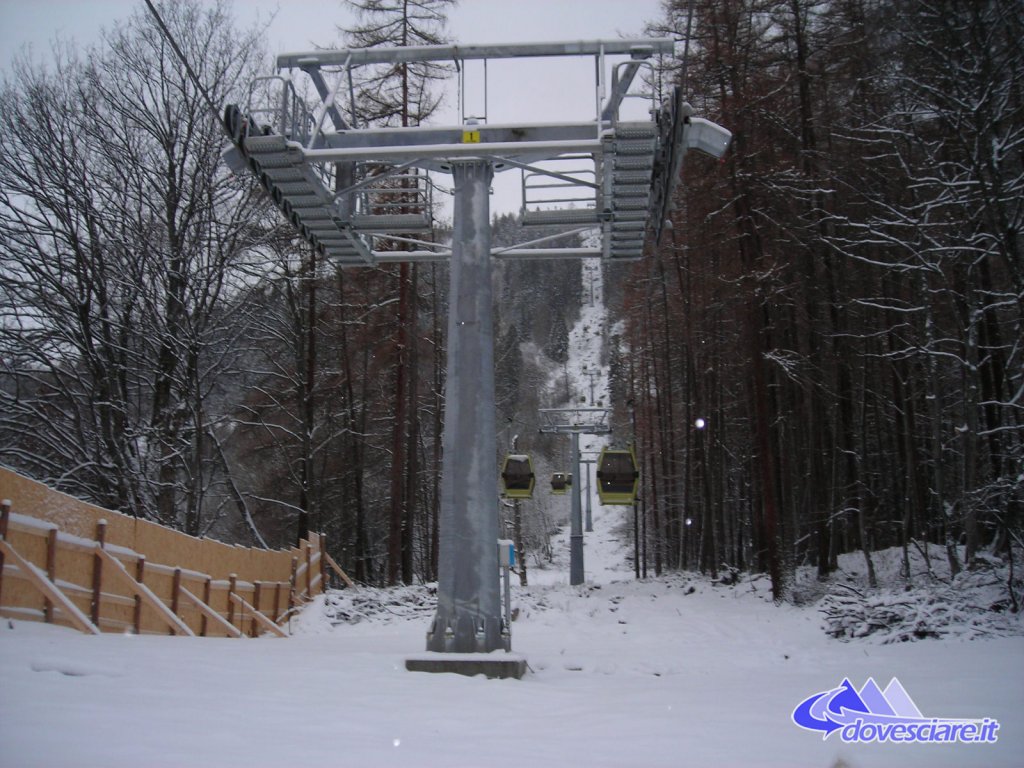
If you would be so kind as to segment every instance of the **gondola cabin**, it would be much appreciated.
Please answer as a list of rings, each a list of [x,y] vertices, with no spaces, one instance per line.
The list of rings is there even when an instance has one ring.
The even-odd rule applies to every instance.
[[[566,494],[572,485],[572,473],[557,472],[552,474],[551,479],[551,489],[553,494],[560,495]]]
[[[639,473],[635,455],[631,449],[610,449],[606,447],[601,450],[597,466],[598,494],[603,505],[634,505],[638,493]]]
[[[530,456],[526,454],[507,454],[504,460],[501,474],[502,486],[502,496],[511,499],[528,499],[532,498],[535,482],[535,476]]]

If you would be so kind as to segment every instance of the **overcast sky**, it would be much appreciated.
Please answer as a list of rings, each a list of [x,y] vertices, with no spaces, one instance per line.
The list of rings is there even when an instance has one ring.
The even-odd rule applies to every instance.
[[[659,17],[661,0],[462,0],[449,15],[449,34],[463,44],[611,39],[643,36],[644,24]],[[548,60],[493,62],[488,66],[486,114],[490,123],[593,120],[593,60],[583,59],[573,63]],[[84,45],[97,41],[102,28],[129,17],[134,9],[146,9],[142,0],[0,0],[0,69],[7,70],[13,57],[27,44],[36,58],[46,59],[51,43],[60,37]],[[273,18],[267,34],[270,54],[308,50],[316,45],[327,46],[340,40],[335,28],[352,24],[355,18],[344,0],[234,0],[234,14],[243,26]],[[481,65],[476,64],[477,71],[467,68],[467,115],[484,115]],[[494,200],[496,210],[515,208],[507,203],[509,192]],[[498,186],[510,185],[509,173],[499,174]],[[447,99],[450,110],[458,106],[455,92]]]
[[[660,0],[462,0],[449,17],[450,32],[460,43],[520,42],[613,38],[640,35],[644,22],[660,15]],[[60,36],[84,43],[96,40],[100,29],[129,16],[134,8],[144,8],[143,0],[0,0],[0,62],[4,68],[23,44],[30,43],[37,54],[44,55],[53,39]],[[308,49],[314,43],[326,46],[334,38],[333,27],[352,22],[351,13],[343,0],[234,0],[235,16],[245,22],[277,14],[269,30],[269,44],[272,51]]]

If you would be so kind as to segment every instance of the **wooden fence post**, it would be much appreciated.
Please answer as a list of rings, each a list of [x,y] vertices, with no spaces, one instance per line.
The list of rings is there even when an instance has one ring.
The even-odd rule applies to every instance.
[[[52,582],[56,581],[57,536],[58,532],[56,528],[51,528],[47,535],[46,564],[46,571],[48,579]],[[44,619],[45,623],[52,623],[54,607],[52,601],[48,597],[44,597]]]
[[[279,618],[281,614],[280,605],[280,601],[282,589],[282,582],[279,581],[275,583],[274,606],[272,619],[275,623]]]
[[[0,539],[6,540],[7,536],[8,525],[11,508],[11,501],[8,499],[3,499],[0,503]],[[2,597],[2,589],[5,555],[0,550],[0,597]],[[1,606],[3,601],[0,601]]]
[[[212,577],[207,576],[204,585],[203,598],[203,602],[212,609],[212,606],[210,605],[212,593]],[[208,626],[206,613],[204,611],[201,617],[200,635],[204,637],[206,636]]]
[[[180,595],[182,576],[182,569],[178,566],[174,571],[172,583],[171,611],[180,619]],[[169,634],[175,634],[173,629],[169,629]]]
[[[254,586],[253,607],[256,612],[260,612],[260,605],[262,582],[256,581]],[[254,619],[251,624],[251,636],[255,638],[259,636],[259,627],[258,622]]]
[[[305,582],[306,580],[305,593],[307,599],[312,599],[312,549],[313,535],[311,534],[305,543],[306,565]]]
[[[227,619],[228,623],[234,626],[234,602],[232,599],[232,595],[234,595],[237,583],[237,574],[233,573],[229,575],[228,606],[227,605],[228,612]]]
[[[288,612],[290,613],[295,606],[296,598],[298,561],[298,557],[293,556],[292,560],[289,587]]]
[[[103,560],[101,555],[97,552],[94,556],[92,587],[91,622],[99,628],[99,620],[101,604]],[[101,519],[97,522],[96,531],[96,541],[99,549],[104,549],[107,523],[105,519]]]
[[[326,593],[328,582],[328,568],[326,556],[326,533],[319,533],[320,564],[321,578],[321,593]]]
[[[143,601],[140,595],[135,595],[135,604],[133,614],[133,621],[134,631],[136,635],[141,635],[141,629],[142,609]],[[136,563],[136,570],[135,579],[140,584],[144,584],[145,568],[146,560],[145,556],[140,555]]]

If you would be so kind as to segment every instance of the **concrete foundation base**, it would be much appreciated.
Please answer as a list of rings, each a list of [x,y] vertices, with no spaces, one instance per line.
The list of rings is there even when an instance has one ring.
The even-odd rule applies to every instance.
[[[527,663],[525,657],[516,654],[506,653],[478,654],[438,653],[426,653],[406,658],[406,667],[407,671],[442,673],[453,673],[469,676],[484,675],[488,678],[508,678],[521,679],[527,671]]]

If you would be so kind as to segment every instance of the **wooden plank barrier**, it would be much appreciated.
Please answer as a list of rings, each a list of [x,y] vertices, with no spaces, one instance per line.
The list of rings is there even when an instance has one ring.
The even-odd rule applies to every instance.
[[[230,637],[287,636],[279,624],[291,616],[295,608],[325,590],[328,565],[351,587],[352,583],[327,553],[324,535],[314,532],[298,548],[276,551],[251,549],[198,538],[82,502],[0,466],[0,524],[0,616],[67,625],[92,634],[106,631]]]
[[[51,603],[55,603],[61,607],[70,623],[77,629],[92,634],[100,634],[100,629],[87,617],[33,564],[25,560],[4,540],[0,540],[0,550],[25,577],[36,586]]]
[[[228,636],[235,637],[242,637],[241,631],[226,621],[220,614],[209,607],[208,603],[193,594],[187,588],[181,587],[181,595],[191,602],[204,616],[204,622],[202,632],[204,635],[206,631],[205,619],[209,619],[222,628]]]
[[[347,574],[337,563],[331,555],[324,548],[323,552],[325,563],[331,567],[348,588],[353,588],[356,586]]]
[[[234,592],[230,592],[229,598],[233,603],[238,605],[243,611],[247,611],[257,623],[265,629],[280,637],[287,637],[287,634],[276,624],[268,619],[254,607]]]
[[[177,613],[178,605],[177,594],[172,599],[172,608],[167,606],[147,587],[133,578],[122,563],[116,558],[105,550],[101,545],[97,550],[97,556],[104,562],[110,565],[114,573],[122,578],[129,590],[146,605],[153,609],[167,624],[172,634],[180,634],[188,636],[195,636],[191,629],[179,619]],[[180,580],[177,586],[180,590]]]

